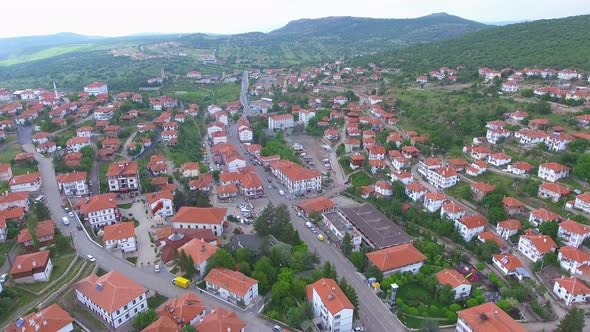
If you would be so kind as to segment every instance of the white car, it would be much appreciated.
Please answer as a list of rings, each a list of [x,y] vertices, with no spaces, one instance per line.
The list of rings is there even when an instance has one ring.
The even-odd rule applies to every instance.
[[[156,264],[155,266],[154,264],[154,271],[156,272],[160,272],[160,265]]]
[[[87,254],[87,259],[91,262],[95,262],[96,260],[97,259],[93,257],[93,256],[89,254],[88,256]]]
[[[0,283],[2,283],[6,282],[8,276],[6,275],[8,274],[4,274],[0,275]]]
[[[68,212],[68,216],[72,217],[76,216],[75,215],[73,211],[69,211],[71,212]]]

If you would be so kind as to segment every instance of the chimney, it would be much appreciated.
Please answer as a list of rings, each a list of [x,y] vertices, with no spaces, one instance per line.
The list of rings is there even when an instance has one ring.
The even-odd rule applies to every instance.
[[[17,267],[19,269],[23,268],[22,267],[21,264],[18,264]]]
[[[35,265],[37,265],[35,260],[32,261],[32,266],[35,267],[37,266]]]

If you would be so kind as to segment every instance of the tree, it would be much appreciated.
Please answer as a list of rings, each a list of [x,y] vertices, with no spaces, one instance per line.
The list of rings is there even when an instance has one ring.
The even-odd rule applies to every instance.
[[[154,322],[158,319],[158,315],[153,309],[149,309],[145,311],[138,314],[135,319],[133,323],[133,327],[138,331],[142,330]]]
[[[339,286],[345,295],[353,305],[355,309],[354,311],[355,313],[355,317],[358,318],[358,312],[359,300],[355,289],[349,284],[347,282],[343,277],[339,282]]]
[[[251,259],[250,252],[247,248],[240,248],[236,251],[235,256],[236,254],[236,260],[239,262],[250,262],[250,257]]]
[[[356,268],[359,272],[364,272],[366,268],[367,262],[367,258],[365,254],[362,252],[358,251],[356,252],[352,252],[348,257],[351,262]]]
[[[236,262],[233,256],[226,250],[222,248],[218,248],[214,254],[208,259],[206,268],[207,274],[212,269],[216,267],[224,267],[231,270],[235,269]]]
[[[423,332],[437,332],[439,331],[439,327],[436,321],[431,319],[426,319],[420,331]]]
[[[342,242],[341,249],[344,255],[347,257],[351,254],[353,247],[352,243],[352,239],[351,235],[347,232],[346,232],[343,238]]]
[[[586,326],[584,319],[585,314],[583,309],[577,307],[573,307],[568,310],[565,316],[561,318],[557,327],[553,332],[582,332],[584,327]]]
[[[376,278],[379,282],[383,280],[383,273],[377,266],[373,264],[369,264],[365,273],[365,276],[368,278],[372,278],[372,277]]]
[[[559,227],[558,223],[556,222],[545,222],[541,224],[538,226],[539,230],[543,235],[547,235],[554,239],[557,239],[557,235]]]
[[[581,154],[577,159],[577,161],[574,167],[573,166],[573,171],[574,175],[575,175],[586,181],[590,178],[590,154]]]
[[[322,268],[322,274],[323,278],[330,278],[336,280],[337,280],[337,272],[333,266],[330,262],[325,262],[325,263]]]
[[[181,332],[197,332],[197,331],[194,327],[189,324],[185,325],[182,329]]]

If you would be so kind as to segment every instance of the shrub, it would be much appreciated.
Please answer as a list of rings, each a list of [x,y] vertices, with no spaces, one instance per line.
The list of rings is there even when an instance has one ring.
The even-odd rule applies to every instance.
[[[447,319],[452,322],[455,323],[457,321],[458,317],[458,315],[457,314],[453,312],[449,312],[447,315]]]
[[[471,298],[466,301],[466,305],[470,308],[474,307],[478,305],[479,305],[479,301],[475,300],[477,299]]]
[[[485,265],[484,264],[480,262],[481,263],[477,263],[476,265],[476,269],[480,271],[483,271],[485,269]]]
[[[449,310],[453,312],[455,312],[460,310],[463,308],[458,304],[454,303],[449,306]]]

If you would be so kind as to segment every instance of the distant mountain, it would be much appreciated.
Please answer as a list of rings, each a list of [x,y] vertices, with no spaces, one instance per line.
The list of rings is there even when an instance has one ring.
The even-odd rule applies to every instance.
[[[462,65],[473,68],[481,66],[487,66],[495,68],[514,67],[519,68],[536,66],[540,68],[553,67],[558,68],[571,67],[578,70],[586,71],[590,70],[590,39],[587,35],[587,30],[580,28],[590,26],[590,15],[584,15],[557,19],[542,20],[486,29],[442,42],[438,42],[401,49],[393,49],[368,57],[362,61],[378,62],[385,65],[398,66],[410,72],[426,72],[444,66],[454,66]]]
[[[57,34],[38,36],[30,36],[7,38],[0,38],[0,58],[4,57],[10,54],[16,54],[28,49],[33,49],[43,47],[62,45],[68,44],[81,43],[104,38],[104,37],[82,35],[68,32],[57,33]]]
[[[485,24],[480,23],[444,13],[439,13],[411,19],[382,19],[355,17],[330,17],[315,19],[302,19],[289,22],[286,26],[270,32],[269,37],[292,37],[300,40],[305,38],[320,39],[327,39],[340,42],[355,43],[359,42],[365,45],[380,48],[388,46],[404,45],[450,39],[454,37],[486,28]]]

